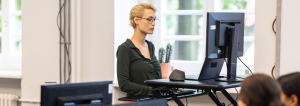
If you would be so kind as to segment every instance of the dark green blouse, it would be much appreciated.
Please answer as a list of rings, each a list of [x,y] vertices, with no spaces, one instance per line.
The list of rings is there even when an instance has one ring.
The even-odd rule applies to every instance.
[[[152,42],[146,40],[150,52],[151,60],[143,56],[140,51],[133,43],[130,39],[128,39],[118,47],[117,56],[117,71],[118,83],[121,90],[122,91],[127,93],[127,97],[131,96],[146,95],[151,94],[151,90],[152,88],[147,86],[144,82],[145,80],[156,79],[161,79],[161,68],[159,63],[155,55],[155,48]]]

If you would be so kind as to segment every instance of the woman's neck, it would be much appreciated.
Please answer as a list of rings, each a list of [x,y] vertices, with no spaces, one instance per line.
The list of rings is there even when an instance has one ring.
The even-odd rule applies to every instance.
[[[141,31],[137,29],[136,29],[133,36],[130,40],[133,42],[135,43],[133,44],[138,44],[135,46],[144,46],[145,44],[145,39],[147,34],[142,32],[143,31]]]

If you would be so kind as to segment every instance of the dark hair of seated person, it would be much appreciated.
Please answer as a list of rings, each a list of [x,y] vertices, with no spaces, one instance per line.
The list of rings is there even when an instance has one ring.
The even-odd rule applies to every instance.
[[[241,90],[239,96],[241,101],[239,101],[239,106],[240,106],[240,102],[247,106],[284,106],[281,102],[281,88],[278,82],[270,77],[266,75],[262,74],[255,74],[253,75],[248,77],[244,79],[241,85]]]
[[[282,90],[282,91],[284,95],[281,96],[285,98],[283,98],[281,99],[287,98],[287,100],[285,100],[281,101],[287,104],[285,105],[292,106],[298,106],[296,105],[300,106],[299,97],[300,99],[300,82],[299,84],[300,78],[300,72],[295,72],[293,73],[289,73],[291,74],[284,75],[278,78],[277,80],[281,86]],[[290,102],[288,103],[285,102]]]

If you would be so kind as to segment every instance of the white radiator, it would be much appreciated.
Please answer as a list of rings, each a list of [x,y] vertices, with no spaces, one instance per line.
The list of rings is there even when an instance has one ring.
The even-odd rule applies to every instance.
[[[0,93],[0,106],[17,106],[17,105],[19,98],[17,95],[13,94],[6,94]]]

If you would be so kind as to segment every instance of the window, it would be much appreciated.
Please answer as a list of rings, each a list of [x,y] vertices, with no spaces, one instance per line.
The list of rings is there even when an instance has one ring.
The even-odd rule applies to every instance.
[[[16,69],[20,70],[21,68],[22,45],[22,28],[21,13],[22,15],[21,8],[21,0],[0,0],[0,49],[0,61],[1,63],[0,68],[3,69]]]
[[[186,74],[198,74],[202,67],[204,60],[205,56],[206,18],[206,14],[208,11],[215,12],[245,12],[245,32],[244,55],[241,59],[253,70],[254,60],[254,35],[255,15],[254,11],[255,5],[255,0],[162,0],[161,3],[161,29],[161,44],[164,48],[169,42],[173,47],[173,53],[171,59],[171,63],[175,69],[176,68],[186,71]],[[237,74],[244,74],[245,67],[239,61],[237,69],[240,70]],[[221,73],[226,74],[226,69],[223,69]]]

